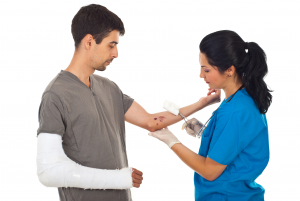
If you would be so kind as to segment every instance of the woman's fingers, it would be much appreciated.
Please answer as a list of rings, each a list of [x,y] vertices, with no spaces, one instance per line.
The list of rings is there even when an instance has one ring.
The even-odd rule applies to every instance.
[[[188,127],[187,126],[186,131],[187,133],[191,135],[194,134],[194,131]]]
[[[218,90],[214,89],[209,88],[208,90],[210,91],[207,93],[207,96],[211,95],[212,93],[216,93],[217,91]]]

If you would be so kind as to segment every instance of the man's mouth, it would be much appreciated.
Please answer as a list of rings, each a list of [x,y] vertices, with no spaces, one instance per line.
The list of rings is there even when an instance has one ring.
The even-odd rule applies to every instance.
[[[107,64],[109,64],[114,60],[110,60],[105,62],[109,63]]]

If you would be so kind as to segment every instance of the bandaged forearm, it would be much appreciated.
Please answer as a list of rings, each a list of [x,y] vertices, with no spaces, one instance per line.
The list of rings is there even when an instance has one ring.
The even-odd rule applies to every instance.
[[[52,134],[42,133],[38,135],[37,160],[37,172],[40,182],[44,185],[48,187],[73,187],[87,189],[127,189],[132,187],[132,168],[123,168],[120,170],[106,170],[86,167],[80,165],[68,158],[64,151],[62,147],[62,140],[61,136],[57,134]]]

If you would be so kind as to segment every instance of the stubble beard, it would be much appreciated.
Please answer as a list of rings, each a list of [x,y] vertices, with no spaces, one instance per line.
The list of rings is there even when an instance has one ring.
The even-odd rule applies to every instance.
[[[105,71],[106,69],[105,63],[104,63],[97,68],[95,69],[98,71]]]
[[[101,71],[105,71],[106,70],[106,66],[110,64],[106,64],[107,61],[111,62],[114,60],[112,59],[110,60],[108,60],[106,61],[95,70]]]

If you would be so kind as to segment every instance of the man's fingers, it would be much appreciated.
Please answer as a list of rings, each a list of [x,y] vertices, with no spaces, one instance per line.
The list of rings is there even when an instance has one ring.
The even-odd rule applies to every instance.
[[[140,180],[141,182],[143,179],[143,177],[134,173],[132,173],[132,178],[136,181]]]
[[[142,184],[142,180],[133,179],[132,182],[133,180],[133,184],[140,184],[138,185]]]
[[[131,169],[133,170],[132,175],[133,187],[139,188],[141,183],[142,183],[143,177],[142,178],[143,173],[140,171],[134,168]]]
[[[133,182],[133,187],[138,188],[140,187],[140,184],[136,183]]]
[[[142,172],[134,168],[132,168],[134,174],[135,173],[138,175],[142,176],[144,174]]]

